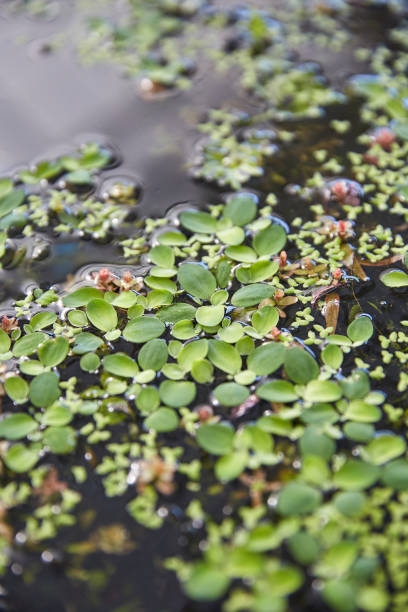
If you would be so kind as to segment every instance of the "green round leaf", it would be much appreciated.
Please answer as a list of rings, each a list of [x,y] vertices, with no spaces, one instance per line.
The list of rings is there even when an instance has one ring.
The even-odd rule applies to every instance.
[[[346,436],[350,439],[354,441],[361,442],[367,442],[373,437],[375,432],[374,428],[371,424],[356,422],[349,422],[344,425],[344,432]]]
[[[99,347],[103,345],[103,340],[97,336],[91,333],[87,332],[82,332],[75,336],[75,342],[72,350],[76,354],[83,354],[96,351]]]
[[[217,225],[217,220],[208,213],[199,211],[198,211],[191,210],[193,211],[185,211],[180,214],[180,221],[183,227],[190,231],[194,233],[199,233],[203,234],[210,233],[208,234],[215,233]]]
[[[136,362],[125,353],[114,353],[116,354],[107,355],[103,358],[102,363],[105,370],[114,375],[123,377],[128,378],[133,378],[139,372],[139,368]]]
[[[335,473],[333,479],[335,486],[348,490],[360,490],[370,487],[379,478],[379,468],[363,461],[359,460],[350,459]]]
[[[403,491],[408,490],[408,462],[403,459],[398,459],[400,460],[393,461],[388,464],[384,468],[382,479],[383,482],[386,486],[391,487],[399,491]]]
[[[349,403],[345,413],[345,417],[353,421],[364,423],[370,423],[375,422],[380,420],[382,416],[382,413],[379,407],[365,402],[362,400],[354,400]]]
[[[252,324],[254,328],[258,333],[262,335],[266,335],[278,322],[279,318],[279,314],[278,310],[274,306],[266,305],[260,309],[255,312],[252,316]]]
[[[28,415],[23,413],[19,413],[7,416],[0,421],[0,438],[4,438],[8,440],[15,440],[24,438],[38,427],[38,423]]]
[[[199,307],[196,312],[196,319],[199,324],[205,327],[210,327],[218,325],[224,317],[224,306],[220,304],[221,305],[205,306]]]
[[[339,385],[333,381],[323,380],[312,380],[307,384],[304,395],[306,401],[315,403],[318,402],[333,402],[339,400],[342,395],[342,391]]]
[[[156,314],[156,318],[160,319],[164,323],[170,323],[174,324],[180,321],[185,320],[193,320],[195,316],[196,309],[189,304],[183,303],[178,303],[167,307],[161,308]]]
[[[262,399],[269,401],[269,402],[286,403],[294,402],[298,399],[298,395],[295,390],[294,386],[289,382],[280,380],[276,380],[259,386],[256,390],[256,395]]]
[[[38,355],[41,362],[44,366],[49,367],[54,367],[64,361],[68,353],[69,349],[69,344],[67,339],[61,336],[49,340],[42,344],[38,350]]]
[[[233,323],[225,327],[222,327],[217,330],[218,337],[223,341],[232,344],[238,343],[241,338],[242,338],[244,334],[244,330],[243,326],[239,323]],[[248,336],[247,341],[252,341]],[[238,345],[237,348],[242,355],[243,353],[238,349]]]
[[[347,334],[350,339],[355,343],[362,344],[368,341],[371,337],[374,331],[373,325],[371,319],[368,315],[360,315],[354,319],[347,329]]]
[[[29,376],[34,376],[44,372],[45,369],[39,360],[28,359],[27,360],[21,361],[19,365],[20,372]]]
[[[185,235],[179,231],[176,230],[172,231],[168,231],[164,232],[160,235],[158,239],[160,244],[171,246],[180,246],[186,243],[187,239]]]
[[[51,325],[56,321],[57,315],[52,312],[44,311],[36,314],[31,318],[30,322],[30,326],[33,331],[38,331]]]
[[[255,251],[251,248],[247,246],[243,245],[237,246],[231,246],[225,249],[225,253],[229,258],[239,262],[247,263],[251,263],[256,261],[257,257]]]
[[[345,580],[331,580],[325,583],[323,591],[323,598],[335,612],[357,612],[356,599],[356,589],[355,584]]]
[[[163,245],[159,245],[154,247],[150,250],[148,255],[151,262],[156,265],[166,268],[170,268],[173,267],[175,260],[175,256],[173,250],[168,246]]]
[[[268,577],[268,586],[276,597],[284,597],[289,595],[298,589],[303,584],[303,576],[300,570],[294,567],[282,567],[272,572]]]
[[[118,321],[116,310],[111,304],[102,299],[93,299],[88,302],[86,309],[86,313],[91,323],[98,329],[105,332],[111,331],[117,327]]]
[[[194,383],[190,381],[176,381],[166,380],[161,383],[159,389],[159,393],[161,401],[168,406],[175,408],[187,406],[195,399],[196,393],[196,387]]]
[[[245,193],[240,194],[238,193],[228,200],[223,212],[224,216],[229,219],[234,225],[243,226],[251,222],[254,218],[257,212],[257,198],[253,194]]]
[[[113,300],[111,303],[114,306],[124,309],[129,309],[133,307],[137,302],[138,298],[138,294],[132,291],[121,291]]]
[[[70,324],[75,327],[83,327],[88,325],[88,320],[86,314],[81,310],[71,310],[70,312],[69,310],[67,317]]]
[[[165,329],[165,324],[156,317],[145,316],[141,316],[131,320],[124,329],[123,334],[124,337],[127,341],[135,343],[144,343],[161,336]]]
[[[29,387],[27,383],[24,379],[19,376],[13,376],[6,379],[4,383],[4,386],[7,394],[14,402],[18,403],[25,402],[27,399],[29,391]]]
[[[309,408],[304,410],[301,415],[302,421],[308,424],[330,424],[336,422],[338,419],[338,415],[336,411],[328,404],[315,404]]]
[[[66,296],[63,300],[65,307],[72,308],[76,308],[86,306],[91,300],[101,298],[103,297],[103,293],[99,290],[93,287],[81,287],[81,288],[73,292]]]
[[[257,233],[253,240],[253,246],[259,256],[272,255],[280,252],[284,247],[286,243],[286,233],[282,226],[278,224],[271,224],[266,228]]]
[[[217,461],[215,465],[215,474],[218,480],[222,482],[227,482],[235,479],[242,473],[246,466],[248,459],[248,453],[241,451],[243,452],[232,452],[221,457]]]
[[[243,284],[254,283],[258,283],[269,279],[273,277],[279,269],[279,264],[274,261],[258,261],[249,266],[240,266],[235,272],[237,280]]]
[[[265,299],[273,297],[275,293],[275,288],[271,285],[259,283],[256,283],[240,288],[232,295],[231,304],[237,307],[248,307],[256,305]]]
[[[241,357],[235,347],[225,342],[217,340],[210,340],[208,344],[208,357],[215,367],[216,367],[223,371],[233,375],[240,371],[242,364]]]
[[[208,350],[208,341],[205,339],[201,339],[197,340],[194,340],[185,344],[182,349],[178,352],[177,359],[180,367],[187,371],[189,371],[192,367],[196,361],[203,360],[207,356]]]
[[[318,377],[320,370],[316,360],[304,349],[297,347],[292,347],[286,353],[284,363],[285,371],[289,379],[298,384],[305,384]]]
[[[258,375],[262,376],[270,374],[276,371],[283,363],[285,355],[285,349],[284,345],[278,342],[269,342],[271,343],[266,343],[256,348],[248,357],[247,364],[248,362],[248,368]]]
[[[204,359],[200,359],[193,362],[191,369],[191,374],[194,380],[199,383],[204,384],[212,381],[213,373],[214,369],[212,365],[208,360]]]
[[[321,504],[322,496],[319,490],[305,484],[298,482],[292,482],[285,486],[279,495],[277,508],[279,513],[285,516],[290,516],[308,514],[312,512]]]
[[[351,400],[364,398],[369,393],[370,389],[370,382],[367,373],[363,370],[355,369],[350,376],[341,380],[340,383],[343,393],[347,398]]]
[[[100,364],[100,359],[98,355],[94,353],[90,352],[83,355],[80,360],[80,366],[83,371],[90,372],[95,372],[99,368]]]
[[[142,388],[140,392],[137,396],[135,400],[136,405],[139,410],[144,413],[150,413],[155,411],[159,407],[160,403],[160,399],[159,394],[156,388],[151,386],[147,386]]]
[[[35,352],[40,345],[48,339],[47,333],[39,332],[33,332],[35,333],[28,334],[22,337],[15,342],[12,352],[15,357],[28,356]]]
[[[289,549],[294,559],[299,563],[307,566],[317,560],[320,549],[319,543],[316,537],[306,532],[300,532],[290,537],[288,543]]]
[[[33,379],[30,384],[30,389],[29,396],[32,403],[37,407],[46,408],[59,398],[59,380],[56,374],[52,372],[46,372],[41,374],[40,374]]]
[[[229,426],[216,423],[218,424],[209,424],[200,426],[197,431],[197,441],[200,447],[212,454],[219,455],[225,455],[231,452],[234,436],[234,430]]]
[[[168,432],[177,429],[179,421],[177,414],[175,411],[169,408],[160,408],[145,419],[144,424],[148,429],[152,429],[159,432]]]
[[[23,444],[17,443],[8,450],[4,458],[4,462],[9,469],[17,473],[25,473],[35,466],[38,460],[38,456],[37,452],[26,447]]]
[[[10,349],[11,341],[11,340],[7,333],[2,329],[0,329],[0,354],[6,353]]]
[[[189,578],[184,584],[184,590],[188,597],[194,600],[203,601],[213,601],[219,599],[224,595],[228,588],[230,580],[223,572],[220,568],[214,568],[202,562],[195,565]]]
[[[216,281],[211,272],[201,265],[196,263],[185,263],[180,266],[179,269],[177,278],[182,288],[188,293],[196,297],[207,300],[216,289]]]
[[[363,508],[366,502],[366,497],[363,493],[356,491],[348,491],[337,494],[335,497],[334,502],[336,507],[340,512],[346,516],[350,517],[354,517],[360,515]]]
[[[41,421],[43,425],[56,426],[61,426],[66,425],[71,422],[73,418],[73,414],[68,407],[64,406],[61,404],[53,404],[55,405],[48,407],[42,417]]]
[[[59,454],[66,454],[70,453],[75,449],[76,443],[76,434],[74,429],[68,426],[63,426],[59,427],[55,426],[51,426],[46,429],[43,438],[44,444],[48,447],[52,453]]]
[[[364,455],[367,460],[375,465],[381,465],[398,457],[406,450],[406,442],[401,437],[394,435],[380,435],[372,440],[364,449]]]
[[[240,227],[234,226],[223,230],[218,231],[216,235],[218,239],[222,242],[227,245],[236,246],[242,243],[245,239],[245,231]]]
[[[341,366],[343,359],[343,352],[337,345],[333,344],[328,344],[322,352],[321,356],[323,363],[334,370],[338,370]]]
[[[20,189],[15,189],[0,199],[0,217],[3,217],[9,213],[12,212],[22,204],[25,198],[25,192]]]
[[[233,382],[224,383],[217,386],[214,391],[214,395],[217,400],[221,405],[228,406],[235,406],[241,404],[248,398],[250,393],[248,389],[244,386]]]
[[[153,339],[144,344],[138,354],[138,359],[140,367],[145,370],[150,370],[159,371],[167,361],[168,353],[167,345],[164,339]]]
[[[302,436],[299,443],[300,450],[303,455],[316,455],[326,460],[330,460],[336,449],[336,444],[330,437],[323,433],[321,433],[313,426],[307,427]]]
[[[392,271],[387,271],[380,276],[381,280],[387,287],[396,288],[404,287],[408,286],[408,275],[401,270],[390,270]]]

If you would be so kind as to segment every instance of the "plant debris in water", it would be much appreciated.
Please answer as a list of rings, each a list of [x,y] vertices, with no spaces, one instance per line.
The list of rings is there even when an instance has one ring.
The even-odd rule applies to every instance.
[[[407,544],[408,460],[406,439],[408,378],[408,314],[406,305],[408,234],[408,80],[407,29],[403,3],[349,2],[293,3],[293,16],[282,10],[273,15],[253,8],[218,12],[199,2],[155,2],[145,9],[135,1],[125,29],[97,19],[92,25],[93,36],[84,44],[87,57],[100,38],[110,41],[101,51],[132,73],[166,86],[187,86],[176,52],[180,22],[193,33],[197,14],[213,32],[229,30],[228,45],[209,54],[224,69],[240,68],[240,84],[260,107],[253,115],[233,109],[213,109],[198,129],[205,134],[193,165],[195,177],[233,189],[208,205],[177,204],[164,217],[132,221],[129,211],[138,201],[139,186],[121,180],[98,192],[102,173],[115,161],[112,150],[91,142],[73,154],[45,161],[0,181],[0,220],[3,266],[19,263],[13,243],[45,232],[114,242],[124,265],[94,266],[60,286],[33,286],[2,314],[0,334],[1,419],[0,560],[5,584],[19,573],[27,585],[41,570],[28,559],[61,564],[71,585],[87,584],[88,609],[101,609],[114,570],[93,569],[89,556],[133,558],[141,531],[178,530],[178,545],[160,552],[164,568],[176,575],[189,602],[218,602],[224,612],[280,612],[312,609],[339,612],[405,612],[408,604]],[[334,90],[313,63],[296,61],[293,50],[313,37],[323,50],[330,44],[341,53],[351,36],[347,25],[358,10],[370,19],[372,9],[388,16],[390,45],[354,51],[367,68]],[[99,487],[105,505],[119,509],[107,525],[99,523],[91,495]],[[137,609],[128,590],[111,610]],[[161,47],[173,56],[173,64],[156,65]],[[86,609],[74,601],[69,609]]]

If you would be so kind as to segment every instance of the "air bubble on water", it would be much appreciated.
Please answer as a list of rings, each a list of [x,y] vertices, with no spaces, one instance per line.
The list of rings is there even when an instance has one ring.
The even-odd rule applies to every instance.
[[[23,532],[17,532],[15,536],[15,542],[21,545],[23,544],[27,541],[27,537],[25,533]]]
[[[267,498],[267,505],[270,507],[276,507],[278,502],[278,499],[277,495],[273,494]]]
[[[200,210],[205,208],[205,205],[201,205],[197,202],[191,201],[183,201],[174,203],[168,207],[165,213],[165,217],[172,223],[175,225],[180,225],[179,217],[182,212],[187,211],[195,211],[199,212]]]
[[[141,198],[142,188],[140,179],[136,176],[129,173],[124,173],[122,174],[114,174],[103,179],[98,190],[98,196],[104,200],[112,200],[116,203],[122,203],[132,205],[138,204]]]
[[[42,552],[41,557],[42,561],[46,563],[51,563],[53,560],[54,562],[54,556],[52,552],[47,550],[46,550]]]
[[[137,462],[133,462],[130,467],[130,470],[127,476],[126,482],[130,487],[130,485],[134,485],[137,481],[139,477],[141,469],[140,466],[141,465]]]
[[[199,550],[203,552],[205,552],[208,548],[208,542],[205,540],[201,540],[198,545]],[[187,538],[186,539],[187,541]]]
[[[11,568],[10,568],[13,574],[17,576],[22,574],[23,572],[23,568],[21,564],[14,562],[16,563],[12,563]]]

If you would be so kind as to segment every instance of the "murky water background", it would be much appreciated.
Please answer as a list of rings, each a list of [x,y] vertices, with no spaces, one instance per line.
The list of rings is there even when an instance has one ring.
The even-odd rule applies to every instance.
[[[0,175],[84,139],[81,135],[95,134],[118,147],[123,157],[123,165],[107,172],[106,176],[129,175],[141,181],[142,197],[138,206],[139,216],[163,214],[171,205],[182,201],[217,202],[219,190],[191,179],[186,167],[197,138],[194,126],[207,109],[224,105],[250,110],[256,108],[253,101],[241,91],[233,75],[219,75],[205,63],[199,67],[192,89],[155,100],[146,100],[137,95],[135,83],[121,78],[114,67],[102,65],[85,68],[81,66],[70,45],[64,45],[56,53],[47,51],[47,42],[52,34],[80,22],[69,0],[61,1],[59,15],[51,21],[11,15],[3,8],[0,17]],[[106,610],[118,612],[217,612],[218,604],[188,604],[175,577],[159,567],[166,553],[182,552],[187,539],[199,540],[199,534],[180,534],[179,523],[154,531],[146,530],[131,519],[126,511],[124,498],[106,498],[100,481],[89,479],[78,488],[84,497],[79,510],[80,524],[63,531],[57,540],[58,550],[53,551],[53,563],[42,562],[34,551],[30,559],[16,556],[4,583],[9,595],[0,598],[0,609],[18,612],[89,612]],[[51,245],[51,255],[31,269],[27,267],[2,271],[0,299],[7,300],[20,294],[30,282],[61,283],[85,264],[120,263],[118,251],[110,245],[101,246],[89,241],[62,238]],[[113,521],[128,526],[136,547],[130,554],[121,556],[91,554],[80,564],[92,577],[92,584],[75,582],[75,590],[66,576],[67,569],[80,575],[79,560],[60,553],[68,542],[84,540],[87,535],[87,513],[96,509],[97,515],[93,529]],[[299,124],[300,140],[296,150],[283,149],[272,161],[263,180],[256,186],[263,191],[279,189],[275,174],[281,171],[295,184],[311,174],[310,157],[312,149],[328,147],[326,133],[329,118]],[[387,22],[379,9],[367,25],[365,13],[353,23],[354,39],[341,56],[309,48],[299,49],[302,58],[320,61],[333,84],[337,86],[356,71],[353,51],[358,46],[373,46],[383,39]],[[73,459],[61,457],[57,466],[62,478],[70,485],[72,478],[70,464]],[[282,213],[296,212],[297,200],[281,190]],[[191,495],[178,490],[173,503],[174,517],[178,519],[180,496]],[[316,610],[311,593],[298,610]],[[353,118],[356,112],[354,107],[344,106],[344,119]],[[264,1],[251,4],[271,8],[279,3]],[[223,502],[218,499],[214,513],[221,513]],[[24,564],[25,586],[21,588],[21,572]],[[109,577],[105,585],[102,576]],[[355,299],[349,294],[345,299]]]

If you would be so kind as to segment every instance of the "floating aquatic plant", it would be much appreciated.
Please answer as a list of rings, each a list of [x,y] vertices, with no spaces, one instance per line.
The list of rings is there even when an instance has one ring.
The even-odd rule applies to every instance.
[[[408,477],[406,418],[408,343],[405,296],[407,219],[406,58],[400,47],[401,26],[392,51],[379,46],[370,59],[374,76],[352,79],[350,101],[358,97],[350,127],[342,112],[345,97],[327,85],[316,66],[295,61],[289,51],[311,38],[302,25],[307,18],[320,47],[344,45],[349,35],[339,24],[353,14],[348,3],[320,2],[316,11],[295,1],[292,17],[278,22],[263,11],[242,10],[213,16],[234,35],[227,43],[232,53],[220,63],[241,67],[240,82],[265,108],[254,116],[213,110],[202,128],[208,135],[196,167],[197,176],[235,189],[202,207],[183,204],[161,219],[148,219],[119,231],[137,197],[137,186],[115,182],[95,197],[89,195],[112,160],[107,148],[91,145],[72,155],[44,161],[0,182],[0,224],[3,262],[7,262],[10,240],[42,231],[83,234],[102,240],[114,235],[128,263],[113,267],[101,265],[75,277],[64,287],[34,288],[4,310],[0,333],[1,422],[0,561],[3,572],[41,552],[45,564],[65,553],[71,581],[84,580],[100,602],[110,571],[94,574],[83,561],[90,554],[129,555],[145,530],[171,526],[183,535],[165,566],[177,575],[188,598],[199,601],[219,601],[225,612],[268,612],[324,606],[335,612],[403,612],[407,607],[406,528]],[[176,41],[170,37],[201,14],[198,3],[156,2],[141,16],[142,5],[135,2],[129,30],[98,19],[89,46],[112,40],[114,60],[162,87],[184,87],[191,78],[182,79]],[[92,486],[122,518],[101,526],[94,510],[82,511]],[[293,159],[293,148],[303,135],[298,120],[313,130],[306,156]],[[274,186],[270,195],[239,191],[251,179],[254,187]],[[325,121],[324,143],[318,141],[319,121]],[[301,171],[310,158],[313,169],[307,176]],[[322,119],[328,105],[331,111],[338,119]],[[293,165],[298,184],[288,181]]]

